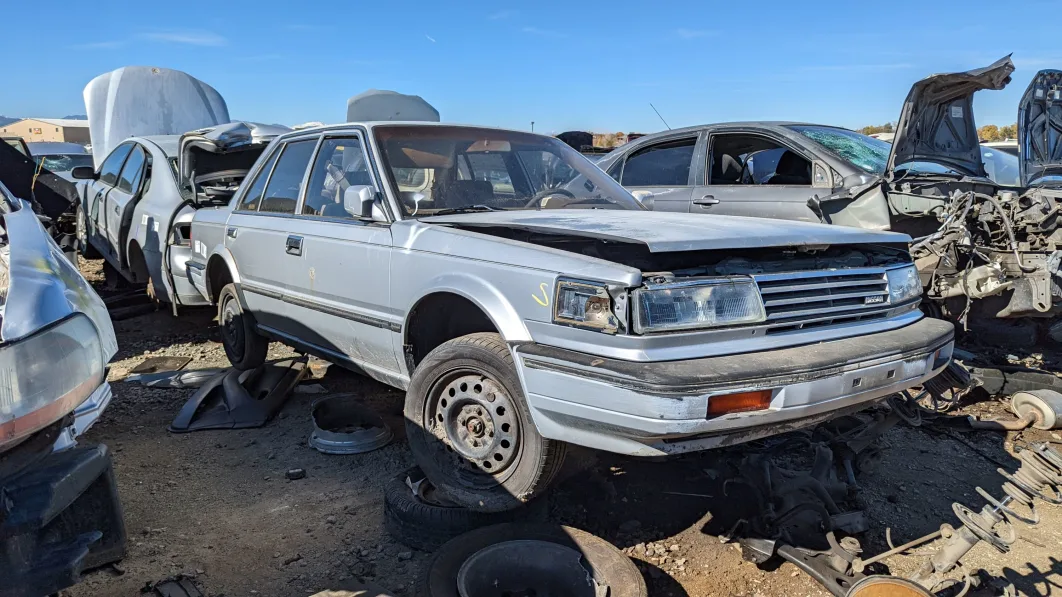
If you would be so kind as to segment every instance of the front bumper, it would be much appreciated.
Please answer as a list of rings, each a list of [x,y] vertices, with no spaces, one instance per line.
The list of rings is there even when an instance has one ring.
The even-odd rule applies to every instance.
[[[677,361],[645,363],[600,358],[592,355],[535,344],[517,346],[514,356],[536,427],[544,437],[628,455],[655,456],[728,446],[812,425],[848,412],[857,411],[886,396],[922,383],[940,372],[952,358],[954,327],[948,322],[924,318],[906,327],[852,338],[763,352]],[[772,390],[770,408],[707,418],[708,402],[713,395],[764,389]]]

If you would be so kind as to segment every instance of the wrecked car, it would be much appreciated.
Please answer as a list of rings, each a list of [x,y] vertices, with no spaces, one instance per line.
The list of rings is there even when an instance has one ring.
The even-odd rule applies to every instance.
[[[646,210],[632,195],[561,140],[529,133],[434,123],[367,122],[301,130],[278,137],[258,161],[227,207],[199,209],[192,219],[193,252],[188,274],[205,299],[217,305],[224,349],[235,368],[248,369],[262,363],[271,338],[404,390],[409,446],[428,479],[454,502],[480,511],[511,509],[545,491],[560,467],[569,443],[636,456],[659,456],[731,445],[809,425],[858,409],[937,374],[949,362],[953,344],[953,324],[923,317],[918,307],[922,290],[903,235],[848,227],[744,218],[699,219]]]
[[[961,320],[972,314],[989,318],[1036,318],[1047,322],[1062,310],[1062,290],[1058,278],[1062,241],[1058,227],[1059,169],[1058,140],[1059,71],[1040,72],[1021,101],[1018,132],[1021,139],[1020,181],[1005,162],[991,165],[999,183],[989,179],[972,112],[973,93],[983,89],[1003,89],[1015,67],[1008,56],[987,67],[963,73],[934,75],[914,84],[905,102],[892,145],[842,128],[792,122],[749,122],[699,126],[653,134],[620,148],[599,163],[616,181],[652,202],[655,210],[789,219],[904,232],[915,238],[912,249],[933,313]]]
[[[93,155],[82,145],[76,143],[60,142],[34,142],[26,144],[34,161],[40,168],[45,169],[72,182],[73,180],[71,172],[76,166],[93,166]]]
[[[18,596],[53,594],[77,582],[82,570],[118,560],[124,555],[125,531],[108,449],[104,445],[78,446],[77,438],[95,422],[112,398],[105,367],[118,348],[105,305],[49,236],[29,203],[18,200],[0,183],[0,379],[0,529],[0,594]]]
[[[150,296],[175,308],[205,304],[183,273],[191,250],[189,230],[193,212],[202,206],[226,203],[254,161],[275,135],[291,129],[243,122],[213,122],[229,118],[223,102],[210,87],[182,72],[142,67],[126,67],[120,76],[104,75],[90,82],[85,92],[93,144],[102,154],[97,168],[83,166],[72,169],[73,178],[80,180],[75,216],[76,243],[84,257],[103,257],[106,273],[136,285],[146,285]],[[179,126],[210,123],[202,128],[175,130]],[[98,96],[112,90],[105,102]],[[183,121],[171,115],[178,108]],[[136,136],[121,136],[134,131]]]

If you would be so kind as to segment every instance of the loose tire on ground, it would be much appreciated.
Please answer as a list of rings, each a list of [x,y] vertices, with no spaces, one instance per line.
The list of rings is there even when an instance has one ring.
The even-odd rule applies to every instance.
[[[239,370],[250,370],[264,363],[268,347],[268,340],[257,333],[256,324],[252,315],[243,311],[234,284],[230,283],[223,287],[219,294],[218,303],[218,322],[224,350],[233,367]]]
[[[429,353],[414,371],[405,399],[405,412],[407,436],[417,463],[428,479],[452,501],[467,508],[483,512],[498,512],[519,507],[542,493],[551,483],[564,461],[566,444],[544,438],[537,431],[523,395],[509,348],[499,335],[494,333],[475,333],[448,341]]]
[[[433,551],[451,539],[472,530],[505,522],[527,521],[544,522],[548,515],[548,504],[545,499],[534,500],[525,507],[497,513],[480,512],[445,503],[445,498],[435,499],[430,493],[423,499],[417,497],[407,483],[407,479],[414,483],[426,479],[418,467],[414,467],[395,476],[384,485],[384,497],[385,528],[398,541],[410,547],[423,551]]]
[[[597,583],[609,586],[609,597],[646,597],[648,593],[644,579],[633,562],[613,545],[598,537],[574,528],[552,524],[508,523],[475,530],[451,540],[438,549],[428,563],[418,581],[416,597],[459,597],[457,586],[458,573],[465,561],[485,547],[504,542],[526,540],[556,543],[580,552],[587,569]]]

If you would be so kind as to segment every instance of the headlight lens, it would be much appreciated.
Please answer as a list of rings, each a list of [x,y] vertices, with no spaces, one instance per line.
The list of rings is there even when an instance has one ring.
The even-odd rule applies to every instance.
[[[766,317],[762,300],[754,281],[749,278],[728,278],[722,279],[664,285],[648,285],[634,292],[635,313],[634,330],[638,333],[668,331],[755,323],[765,321]]]
[[[588,283],[560,279],[557,284],[554,303],[554,323],[590,329],[615,334],[618,330],[618,321],[612,310],[612,300],[606,288]]]
[[[62,415],[71,411],[87,398],[104,381],[105,363],[98,333],[91,321],[83,315],[77,315],[43,331],[0,347],[0,445],[19,439],[36,431],[53,422],[56,418],[44,418],[21,423],[16,420],[54,403],[61,402],[55,414]]]
[[[890,295],[890,302],[893,304],[899,304],[921,296],[922,292],[922,285],[916,268],[914,264],[911,264],[886,270]]]

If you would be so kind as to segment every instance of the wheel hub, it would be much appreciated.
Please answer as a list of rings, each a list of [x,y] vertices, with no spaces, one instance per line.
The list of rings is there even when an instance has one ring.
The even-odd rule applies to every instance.
[[[489,378],[478,374],[467,374],[456,376],[439,384],[434,400],[429,402],[430,430],[449,450],[459,467],[475,469],[492,474],[500,473],[512,464],[516,456],[519,436],[518,424],[512,400],[508,393],[500,384]]]

